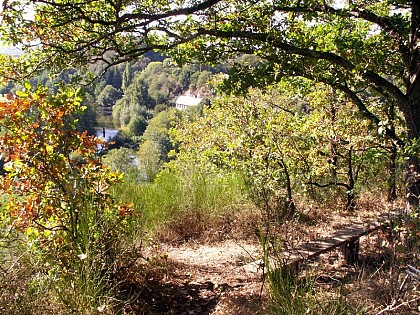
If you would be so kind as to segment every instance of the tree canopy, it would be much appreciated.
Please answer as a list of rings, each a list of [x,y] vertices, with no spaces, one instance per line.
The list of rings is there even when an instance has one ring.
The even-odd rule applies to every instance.
[[[3,32],[12,44],[22,44],[33,47],[46,54],[43,61],[60,67],[69,61],[81,63],[102,61],[109,66],[134,59],[153,49],[173,50],[180,59],[192,58],[215,62],[234,53],[252,53],[261,56],[265,61],[259,68],[236,68],[238,74],[263,71],[267,76],[258,76],[255,81],[274,80],[284,75],[303,76],[329,84],[346,93],[366,116],[379,123],[380,119],[368,111],[366,103],[360,93],[367,88],[372,88],[379,94],[397,101],[402,108],[410,107],[410,94],[418,85],[417,74],[419,59],[418,55],[419,5],[412,1],[346,1],[342,3],[334,1],[227,1],[218,0],[198,1],[161,1],[152,3],[141,1],[41,1],[23,0],[3,3],[5,25]],[[34,14],[23,14],[28,6],[32,7]]]
[[[119,0],[81,1],[22,0],[3,3],[3,35],[12,44],[25,46],[35,52],[37,64],[49,65],[59,69],[65,65],[103,61],[107,67],[137,58],[150,50],[163,50],[169,52],[178,62],[195,61],[213,63],[241,54],[253,54],[261,57],[261,62],[235,64],[223,87],[239,93],[251,86],[260,87],[279,80],[283,77],[299,76],[323,83],[343,92],[357,107],[360,113],[383,130],[385,134],[401,146],[419,141],[420,119],[420,82],[418,75],[420,68],[420,4],[416,1],[395,0],[371,1],[280,0],[240,1],[236,0],[124,1]],[[373,110],[379,97],[388,105],[395,104],[402,113],[405,121],[406,131],[398,135],[386,122],[386,118]],[[419,172],[419,161],[415,154],[411,154],[408,164],[414,164]]]

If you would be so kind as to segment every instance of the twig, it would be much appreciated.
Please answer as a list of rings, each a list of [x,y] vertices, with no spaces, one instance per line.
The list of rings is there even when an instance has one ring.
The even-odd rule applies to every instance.
[[[404,278],[404,279],[401,285],[400,286],[397,296],[395,300],[396,303],[399,299],[400,299],[403,294],[403,290],[408,278],[411,275],[407,274]]]
[[[415,281],[419,282],[420,274],[420,270],[417,269],[411,265],[407,265],[408,269],[406,271],[406,275],[399,289],[398,294],[396,298],[392,304],[387,306],[386,308],[382,310],[378,313],[375,315],[380,315],[384,313],[389,311],[393,311],[399,308],[412,302],[414,302],[420,299],[420,297],[417,297],[412,299],[408,301],[403,302],[395,306],[393,305],[397,304],[398,300],[400,299],[403,292],[404,287],[407,282],[407,281],[410,276],[414,278]]]
[[[236,244],[238,246],[247,254],[252,261],[255,261],[256,259],[243,245],[238,242],[239,241],[234,240],[234,241]]]
[[[386,312],[391,311],[397,310],[399,308],[413,302],[420,300],[420,297],[416,297],[408,301],[406,301],[394,307],[392,307],[392,305],[387,306],[387,307],[376,314],[376,315],[380,315]]]
[[[406,269],[406,273],[414,278],[415,281],[420,282],[420,270],[419,270],[414,267],[410,265],[407,265],[408,269],[407,271]]]

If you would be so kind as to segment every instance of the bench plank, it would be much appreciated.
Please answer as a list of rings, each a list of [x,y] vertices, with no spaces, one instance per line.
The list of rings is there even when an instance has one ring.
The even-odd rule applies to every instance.
[[[327,237],[313,240],[307,243],[305,243],[289,251],[285,251],[284,254],[286,265],[296,264],[315,257],[319,255],[330,251],[338,247],[341,247],[350,243],[356,242],[361,237],[371,233],[387,225],[387,222],[373,221],[367,224],[363,223],[355,223],[350,226],[344,228],[336,231]]]

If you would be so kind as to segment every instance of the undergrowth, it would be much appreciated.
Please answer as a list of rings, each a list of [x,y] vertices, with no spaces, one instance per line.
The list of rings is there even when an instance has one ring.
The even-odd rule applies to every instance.
[[[202,172],[180,173],[173,170],[165,170],[152,182],[138,182],[136,178],[129,177],[112,188],[112,195],[119,204],[133,204],[131,219],[125,222],[123,230],[119,230],[105,217],[95,222],[88,218],[86,222],[80,222],[81,231],[78,248],[58,247],[63,252],[46,251],[34,253],[28,249],[28,239],[25,235],[13,234],[4,231],[1,251],[0,314],[115,314],[130,309],[130,302],[138,298],[130,293],[128,277],[145,279],[149,273],[147,263],[137,270],[133,267],[138,258],[144,258],[139,245],[150,237],[163,236],[184,241],[202,236],[204,232],[213,229],[228,233],[223,227],[227,220],[243,220],[243,229],[253,218],[255,210],[248,198],[243,180],[237,174]],[[268,314],[318,314],[323,315],[372,314],[355,294],[348,295],[344,285],[334,290],[324,290],[317,281],[316,276],[301,278],[292,272],[274,268],[268,272],[268,293],[270,301],[266,309]],[[320,214],[309,214],[305,221],[302,213],[290,226],[293,230],[287,232],[291,235],[300,235],[295,228],[309,229],[320,220],[329,217],[324,204],[313,203],[313,210]],[[374,304],[383,309],[398,297],[386,280],[390,273],[382,272],[380,278],[375,278],[376,292],[383,292],[388,286],[390,299]],[[396,253],[406,241],[399,233],[394,238],[394,243],[384,244]],[[401,284],[401,272],[391,286]],[[365,275],[372,285],[374,278]],[[407,295],[400,303],[411,298]],[[400,223],[399,228],[408,226]],[[384,298],[384,293],[376,299]],[[114,239],[111,243],[106,239]],[[370,295],[374,300],[374,292]]]
[[[295,269],[284,267],[269,271],[268,274],[271,302],[268,312],[270,314],[283,315],[301,315],[305,314],[322,315],[351,315],[364,314],[363,310],[349,303],[345,296],[340,292],[327,294],[318,288],[316,284],[316,278],[313,276],[307,276],[304,278],[299,278]]]
[[[117,199],[126,202],[134,203],[135,214],[138,218],[136,228],[151,236],[170,230],[173,236],[184,240],[199,234],[221,222],[225,218],[238,213],[243,213],[253,205],[246,198],[244,184],[240,176],[232,173],[207,173],[203,171],[192,173],[184,174],[171,170],[165,170],[152,182],[139,183],[131,180],[124,181],[115,187],[113,192]],[[176,236],[172,233],[180,234]]]

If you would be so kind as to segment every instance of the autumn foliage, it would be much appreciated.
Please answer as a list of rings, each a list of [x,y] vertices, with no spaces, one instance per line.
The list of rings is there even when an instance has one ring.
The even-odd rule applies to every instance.
[[[109,194],[109,187],[120,179],[120,175],[112,172],[101,164],[97,150],[103,144],[98,138],[76,131],[77,115],[83,111],[80,91],[60,89],[55,96],[49,95],[45,89],[39,89],[35,92],[30,92],[30,86],[26,86],[25,90],[18,93],[17,97],[10,96],[0,102],[0,122],[1,126],[0,143],[0,153],[4,163],[3,178],[0,184],[0,192],[3,196],[2,207],[6,213],[10,226],[24,230],[30,229],[49,235],[59,231],[67,237],[68,241],[78,243],[80,250],[84,252],[84,247],[79,241],[87,231],[84,227],[94,227],[89,223],[97,223],[109,218],[121,220],[128,213],[127,206],[116,206]]]

